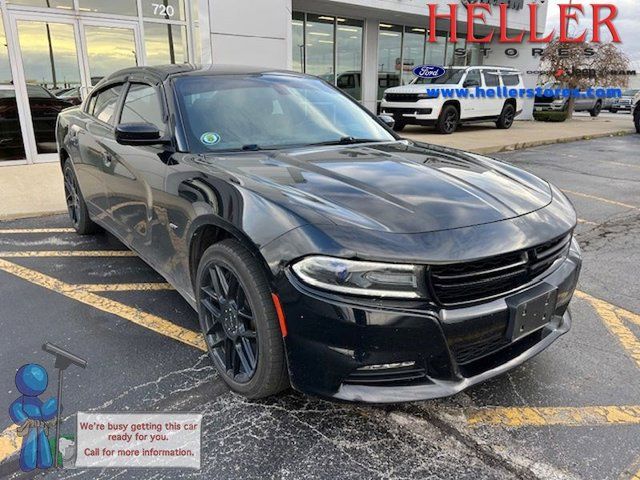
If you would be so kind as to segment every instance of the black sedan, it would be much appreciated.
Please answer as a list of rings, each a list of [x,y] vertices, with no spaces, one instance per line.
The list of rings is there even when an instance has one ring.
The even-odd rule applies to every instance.
[[[582,258],[573,234],[577,214],[559,189],[520,169],[479,155],[400,139],[390,128],[391,119],[379,118],[321,79],[291,72],[232,67],[181,66],[126,69],[103,79],[81,106],[65,110],[58,119],[57,137],[70,217],[79,234],[95,232],[99,226],[113,233],[167,279],[199,313],[200,325],[213,362],[223,379],[234,390],[252,398],[275,394],[288,386],[311,394],[355,401],[392,402],[447,396],[515,367],[543,350],[571,328],[568,308],[579,274]]]

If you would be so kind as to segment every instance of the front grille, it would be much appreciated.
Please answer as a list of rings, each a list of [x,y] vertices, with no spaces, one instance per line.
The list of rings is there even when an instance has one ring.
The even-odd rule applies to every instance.
[[[451,350],[455,357],[458,364],[465,364],[475,360],[495,351],[509,344],[509,340],[506,339],[502,332],[498,333],[476,342],[459,345],[452,345]]]
[[[417,366],[412,366],[408,367],[402,367],[386,369],[372,370],[357,370],[349,375],[343,382],[347,384],[351,384],[377,386],[399,386],[408,385],[425,382],[427,378],[425,369]]]
[[[420,115],[421,114],[432,114],[432,108],[391,108],[385,107],[382,109],[382,113],[387,114],[393,115],[414,114]]]
[[[418,94],[393,93],[387,93],[384,98],[387,102],[409,102],[414,103],[419,101]]]
[[[571,234],[523,251],[501,255],[473,262],[433,266],[429,269],[430,281],[437,301],[444,305],[460,305],[499,297],[520,288],[548,269],[559,258],[565,256],[569,248]]]

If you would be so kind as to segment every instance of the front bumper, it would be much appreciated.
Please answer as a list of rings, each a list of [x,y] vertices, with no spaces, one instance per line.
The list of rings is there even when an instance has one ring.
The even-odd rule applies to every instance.
[[[285,341],[291,381],[294,388],[306,393],[350,401],[389,403],[430,399],[451,395],[509,370],[538,354],[571,328],[571,317],[568,306],[576,286],[581,265],[580,254],[572,249],[567,258],[552,272],[515,294],[520,298],[535,295],[542,287],[557,287],[557,305],[551,321],[541,328],[514,342],[507,340],[510,318],[509,296],[486,303],[462,308],[444,309],[431,304],[412,304],[384,301],[350,303],[341,298],[311,290],[290,274],[279,281],[278,290],[286,318],[288,333]],[[387,370],[361,370],[372,365],[413,363],[413,366]]]

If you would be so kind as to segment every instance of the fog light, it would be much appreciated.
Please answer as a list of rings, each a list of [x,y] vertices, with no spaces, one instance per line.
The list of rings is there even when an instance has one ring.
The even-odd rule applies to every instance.
[[[415,366],[415,361],[410,361],[408,362],[394,363],[382,364],[370,365],[358,368],[358,370],[378,370],[393,369],[407,367]]]

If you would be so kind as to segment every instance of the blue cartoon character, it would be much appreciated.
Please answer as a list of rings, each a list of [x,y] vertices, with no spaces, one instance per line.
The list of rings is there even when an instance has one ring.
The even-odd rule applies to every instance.
[[[48,384],[48,376],[46,370],[38,364],[28,364],[22,366],[17,372],[15,378],[16,387],[22,395],[10,405],[9,412],[12,421],[18,425],[18,435],[23,437],[20,459],[20,466],[23,471],[30,471],[36,468],[47,469],[53,465],[53,459],[48,437],[48,430],[56,417],[58,409],[58,402],[54,397],[43,402],[38,396],[46,391]]]

